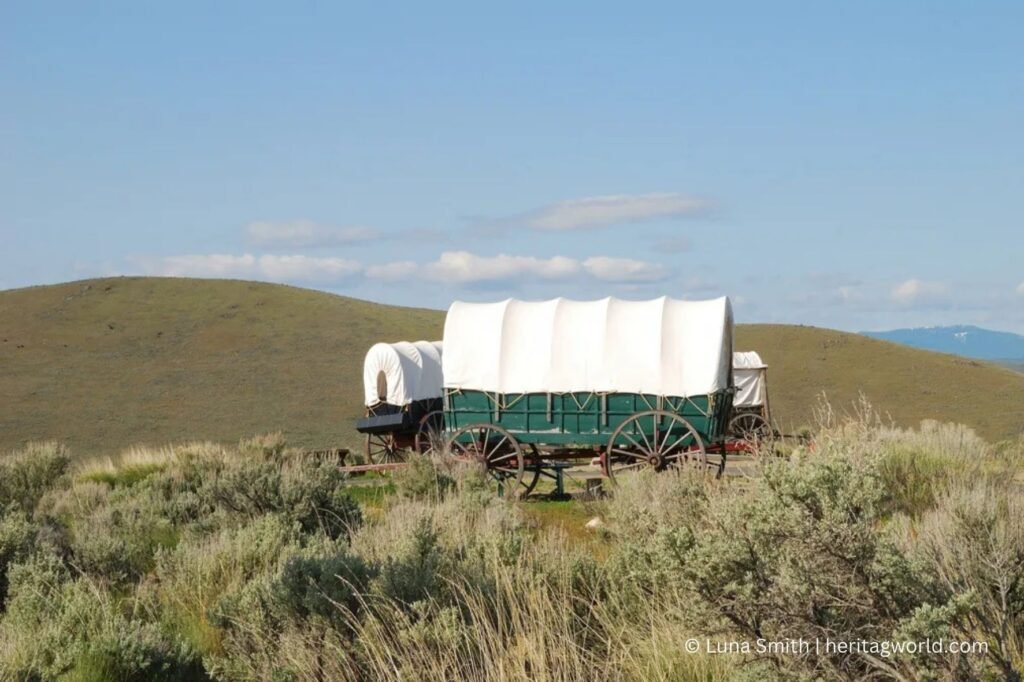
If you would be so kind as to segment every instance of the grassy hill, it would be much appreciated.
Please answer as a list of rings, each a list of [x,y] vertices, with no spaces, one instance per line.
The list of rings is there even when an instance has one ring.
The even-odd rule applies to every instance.
[[[361,359],[373,342],[441,338],[443,312],[388,306],[287,286],[236,281],[144,278],[113,278],[0,292],[0,450],[16,447],[28,440],[59,439],[80,455],[108,454],[133,443],[158,444],[199,438],[229,442],[259,432],[282,430],[291,443],[303,446],[355,445],[359,439],[351,424],[361,410]],[[771,366],[769,384],[775,412],[785,429],[809,422],[816,397],[824,390],[837,406],[849,405],[861,391],[900,423],[913,424],[924,418],[964,421],[991,439],[1017,434],[1024,425],[1024,376],[993,365],[917,350],[846,333],[796,326],[748,325],[738,328],[737,349],[757,349]]]
[[[0,448],[10,448],[28,439],[52,438],[66,442],[76,454],[99,454],[133,443],[156,444],[194,439],[232,442],[245,435],[281,429],[293,444],[313,447],[356,443],[351,421],[361,411],[361,361],[369,345],[378,340],[440,338],[444,313],[379,305],[294,287],[237,281],[143,278],[114,278],[0,292],[0,384],[7,406],[0,414]]]
[[[756,349],[769,366],[768,385],[773,411],[784,430],[812,422],[812,407],[823,391],[836,410],[849,409],[862,392],[879,411],[903,425],[915,426],[923,419],[960,422],[975,428],[982,436],[994,440],[1013,437],[1024,432],[1024,375],[993,364],[909,347],[845,332],[803,326],[759,325],[739,325],[735,344],[738,350]]]

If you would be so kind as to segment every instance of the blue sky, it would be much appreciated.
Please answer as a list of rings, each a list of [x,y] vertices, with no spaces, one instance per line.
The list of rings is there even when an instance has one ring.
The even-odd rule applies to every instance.
[[[1024,333],[1024,77],[1024,5],[1018,2],[648,3],[331,3],[3,3],[0,13],[0,289],[111,274],[219,276],[287,282],[390,303],[444,307],[453,299],[574,297],[733,296],[739,320],[806,323],[852,330],[966,322]]]

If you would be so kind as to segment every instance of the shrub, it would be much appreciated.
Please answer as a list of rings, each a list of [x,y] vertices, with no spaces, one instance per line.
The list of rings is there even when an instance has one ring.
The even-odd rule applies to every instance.
[[[18,679],[141,680],[188,680],[205,679],[199,660],[189,647],[166,635],[153,625],[131,615],[128,608],[97,584],[85,579],[74,580],[55,556],[43,555],[13,567],[8,611],[0,627],[0,667]]]
[[[749,489],[729,488],[708,497],[706,506],[672,516],[666,523],[659,514],[645,521],[646,529],[638,537],[625,538],[610,565],[656,600],[677,604],[690,624],[709,634],[730,634],[745,639],[888,639],[929,595],[924,579],[891,539],[877,530],[886,510],[881,479],[871,463],[853,457],[824,455],[765,465],[763,479]],[[782,671],[838,678],[894,673],[885,664],[813,649],[806,657],[780,656],[770,659]],[[685,479],[675,484],[686,488]]]
[[[401,606],[407,606],[424,599],[441,599],[444,586],[443,577],[448,569],[446,557],[430,518],[422,515],[411,528],[411,532],[393,549],[394,553],[382,562],[379,575],[373,583],[374,591]]]
[[[446,496],[455,486],[455,479],[441,468],[432,457],[411,452],[407,459],[405,467],[395,472],[394,477],[396,488],[400,496],[410,499],[427,500],[439,500]]]
[[[980,485],[962,486],[944,493],[938,500],[935,509],[924,515],[920,522],[904,525],[902,537],[906,551],[921,563],[928,575],[933,576],[937,594],[936,603],[957,605],[944,624],[945,629],[966,639],[981,638],[989,643],[986,658],[975,657],[959,662],[974,680],[997,673],[1008,679],[1019,679],[1024,668],[1024,504],[1019,491],[1009,486],[989,483]],[[950,658],[922,661],[932,668],[949,666]],[[955,675],[963,671],[955,669],[946,671]]]
[[[346,536],[363,522],[360,507],[346,494],[344,474],[328,462],[319,462],[311,458],[300,457],[288,460],[273,460],[254,462],[232,462],[203,483],[198,490],[200,499],[231,514],[252,518],[269,513],[280,513],[300,524],[305,533],[319,531],[332,538]]]
[[[0,509],[14,503],[30,514],[46,491],[56,486],[67,471],[70,461],[67,450],[62,446],[53,442],[31,443],[21,450],[8,454],[0,459]]]
[[[272,574],[286,557],[299,550],[299,538],[294,528],[279,515],[267,515],[243,526],[223,529],[211,535],[191,533],[172,551],[161,552],[157,557],[153,583],[148,587],[153,591],[164,620],[185,636],[196,648],[205,653],[217,652],[221,644],[221,635],[212,619],[222,599],[240,592],[247,584]]]
[[[238,590],[225,595],[213,611],[213,618],[223,632],[222,649],[209,658],[211,669],[226,678],[285,679],[341,679],[350,677],[341,672],[346,665],[347,651],[351,649],[352,624],[362,607],[364,594],[374,569],[336,542],[321,538],[306,547],[289,549],[275,572],[241,584]]]
[[[138,579],[153,567],[158,549],[172,547],[177,543],[179,531],[163,514],[159,501],[144,496],[118,492],[110,498],[108,504],[98,507],[87,516],[74,520],[71,526],[71,548],[77,565],[92,576],[119,582]]]
[[[99,507],[107,503],[111,489],[109,484],[86,480],[79,480],[68,488],[54,489],[44,494],[36,506],[36,514],[40,516],[55,517],[67,521],[73,519],[87,516]]]
[[[272,598],[278,608],[292,618],[300,620],[315,616],[340,624],[344,613],[356,613],[360,607],[359,594],[365,590],[372,573],[371,568],[358,557],[342,550],[325,556],[311,555],[300,555],[289,558],[283,568],[280,575],[270,587]]]
[[[13,506],[0,516],[0,614],[3,611],[8,591],[8,581],[7,577],[8,569],[14,563],[25,560],[30,553],[36,540],[37,530],[28,517],[26,513]]]

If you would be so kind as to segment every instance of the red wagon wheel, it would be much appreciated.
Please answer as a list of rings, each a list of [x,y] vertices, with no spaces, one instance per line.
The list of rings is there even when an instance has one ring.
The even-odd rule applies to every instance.
[[[445,444],[444,437],[444,416],[442,410],[436,410],[427,413],[420,419],[414,439],[414,450],[421,454],[438,453],[442,451]]]
[[[695,466],[703,472],[720,468],[719,463],[709,464],[705,446],[698,432],[688,421],[675,413],[662,410],[653,410],[630,416],[614,431],[602,456],[602,467],[605,476],[615,483],[617,478],[649,467],[659,471],[671,467]]]
[[[373,464],[388,464],[406,461],[403,449],[398,444],[394,435],[390,433],[371,433],[366,435],[365,450],[366,461]]]
[[[517,498],[527,494],[532,487],[530,477],[526,476],[525,462],[522,448],[511,433],[499,426],[491,424],[479,424],[463,427],[454,432],[448,441],[448,450],[455,459],[482,466],[490,476],[508,491],[510,495]],[[536,484],[536,476],[532,476],[532,485]]]

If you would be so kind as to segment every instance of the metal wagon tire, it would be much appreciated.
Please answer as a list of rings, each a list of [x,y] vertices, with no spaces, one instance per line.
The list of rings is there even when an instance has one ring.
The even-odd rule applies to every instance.
[[[669,468],[694,467],[705,473],[712,469],[722,470],[719,462],[709,463],[706,448],[700,435],[690,423],[676,413],[660,410],[652,410],[630,416],[614,431],[602,456],[603,474],[615,484],[618,477],[648,468],[659,471]],[[645,422],[651,426],[648,432],[643,429]]]
[[[368,463],[375,464],[388,464],[404,462],[405,458],[403,448],[399,447],[395,436],[390,433],[374,434],[370,433],[366,437],[364,454]]]
[[[427,413],[420,419],[414,439],[414,451],[424,455],[442,450],[445,443],[444,436],[444,422],[443,411],[437,410]]]
[[[524,465],[524,476],[521,490],[520,497],[524,497],[528,495],[533,491],[540,479],[542,464],[542,459],[539,451],[536,445],[530,443],[530,454],[525,456]]]
[[[506,490],[511,497],[519,498],[528,493],[536,483],[537,472],[527,475],[524,455],[521,447],[512,434],[502,427],[491,424],[479,424],[463,427],[454,432],[448,441],[448,450],[454,459],[483,467],[487,474]]]

